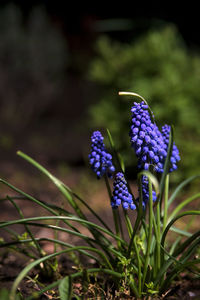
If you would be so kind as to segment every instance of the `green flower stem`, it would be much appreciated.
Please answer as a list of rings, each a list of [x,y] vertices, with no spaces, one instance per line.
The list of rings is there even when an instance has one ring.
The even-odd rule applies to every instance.
[[[117,236],[120,237],[120,228],[122,228],[121,223],[119,212],[119,210],[117,209],[112,209],[113,218],[115,227],[115,231]],[[107,175],[104,176],[107,189],[110,200],[111,203],[112,200],[112,195],[108,179]],[[119,250],[121,246],[120,240],[117,240],[117,243]]]
[[[107,133],[110,144],[114,155],[116,160],[117,166],[120,170],[121,168],[121,172],[125,173],[125,167],[124,162],[120,154],[116,149],[112,136],[109,130],[110,129],[107,129]]]
[[[167,174],[165,180],[164,196],[164,209],[163,224],[163,231],[165,230],[167,223],[168,206],[168,202],[169,186],[169,174]]]
[[[156,209],[157,214],[156,212],[157,226],[157,234],[155,235],[156,239],[156,243],[157,253],[156,257],[157,261],[157,270],[159,271],[161,265],[160,256],[160,246],[161,236],[161,232],[160,228],[161,230],[160,214],[160,204],[158,201]]]
[[[124,218],[125,217],[126,226],[128,231],[129,236],[130,240],[133,232],[133,230],[132,225],[129,217],[128,214],[127,209],[126,211],[123,207]]]
[[[132,232],[131,237],[129,244],[128,250],[127,254],[129,258],[130,257],[131,251],[133,244],[134,240],[138,227],[139,227],[142,215],[141,213],[140,215],[140,211],[137,216],[135,224]]]
[[[113,139],[109,130],[108,128],[107,130],[108,138],[113,152],[116,159],[117,164],[119,168],[122,173],[125,173],[125,167],[124,162],[119,152],[116,150]],[[133,201],[137,208],[137,203],[131,189],[129,184],[127,180],[127,183],[128,189],[132,196],[133,197]]]
[[[152,250],[154,254],[154,260],[153,277],[155,278],[160,269],[161,263],[160,264],[161,259],[160,254],[160,241],[161,237],[160,232],[160,222],[159,224],[160,218],[160,210],[159,203],[157,203],[157,216],[156,220],[154,215],[153,218],[153,224],[155,233],[154,240],[155,245],[154,246],[156,245],[156,251],[155,253],[152,248],[151,252]]]
[[[149,261],[150,251],[152,236],[153,218],[153,207],[152,190],[152,184],[150,180],[149,181],[149,226],[148,230],[147,245],[145,259],[144,265],[143,278],[142,285],[142,289],[144,289],[145,282],[146,278],[147,272]]]
[[[162,208],[163,195],[164,189],[165,191],[166,182],[166,178],[169,172],[170,163],[170,159],[172,152],[174,137],[174,128],[172,125],[171,128],[170,132],[168,145],[167,156],[165,160],[164,168],[160,181],[160,193],[158,199],[158,200],[160,203],[160,204]]]
[[[139,206],[137,203],[137,206],[138,210],[137,208],[138,213],[137,216],[133,230],[130,242],[129,241],[128,253],[128,257],[130,257],[132,246],[133,246],[134,238],[136,234],[138,228],[140,224],[141,220],[143,216],[142,201],[143,201],[142,188],[141,178],[142,178],[140,175],[139,180]]]
[[[137,248],[136,237],[134,237],[134,243],[133,241],[134,249],[136,254],[138,265],[138,290],[139,297],[141,297],[142,287],[142,281],[141,266],[141,261],[138,246]]]
[[[116,149],[110,132],[107,128],[107,132],[110,144],[116,159],[118,166],[122,173],[125,173],[125,166],[122,158],[119,153]],[[128,232],[130,239],[133,231],[132,226],[132,225],[129,218],[126,210],[124,209],[123,208],[123,212],[125,219],[126,225]],[[135,199],[128,182],[127,183],[128,189],[131,194],[132,195],[134,204],[137,206]],[[119,219],[120,228],[122,237],[123,237],[123,233],[121,224],[121,220],[119,217],[118,221]]]

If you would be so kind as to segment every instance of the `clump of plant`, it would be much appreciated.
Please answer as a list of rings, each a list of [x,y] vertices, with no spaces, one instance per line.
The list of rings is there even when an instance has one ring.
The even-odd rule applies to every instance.
[[[112,209],[114,230],[78,195],[62,182],[29,156],[21,152],[17,153],[46,175],[56,186],[74,210],[75,214],[71,213],[62,207],[44,202],[22,191],[1,178],[0,183],[5,185],[25,199],[29,200],[47,210],[47,215],[28,218],[23,215],[20,208],[17,204],[17,197],[9,196],[1,201],[10,201],[20,214],[20,219],[0,222],[0,228],[8,231],[14,237],[14,241],[6,242],[2,241],[0,247],[14,247],[33,259],[20,273],[15,280],[9,295],[9,300],[14,300],[20,283],[29,273],[33,268],[40,267],[40,272],[52,279],[52,282],[27,298],[29,300],[57,287],[60,299],[80,298],[75,289],[75,283],[79,279],[83,287],[83,294],[88,292],[91,282],[102,283],[101,289],[105,289],[105,283],[102,279],[102,273],[107,282],[112,282],[112,297],[123,295],[146,299],[153,297],[166,295],[174,280],[178,279],[180,272],[190,272],[194,278],[198,278],[200,273],[199,266],[200,259],[197,255],[200,241],[200,230],[192,234],[189,230],[189,224],[181,230],[175,226],[176,222],[187,216],[200,216],[200,210],[184,211],[185,206],[200,197],[199,193],[183,200],[177,207],[172,210],[170,208],[177,196],[185,186],[200,175],[189,177],[179,184],[171,194],[169,194],[169,175],[177,169],[180,158],[180,153],[174,141],[174,127],[165,124],[160,130],[157,124],[154,115],[144,98],[134,93],[127,93],[138,98],[141,102],[134,102],[131,109],[130,128],[123,133],[130,136],[130,143],[135,153],[137,159],[138,181],[139,196],[133,194],[127,179],[125,166],[109,130],[107,132],[111,150],[106,147],[102,133],[98,130],[93,132],[91,138],[91,149],[89,155],[89,162],[93,171],[99,180],[104,180],[107,188],[109,197],[105,209]],[[54,277],[57,270],[57,257],[62,254],[70,254],[77,267],[76,271],[71,272],[64,278]],[[55,231],[55,238],[36,238],[30,229],[34,226],[44,227]],[[64,232],[70,236],[78,236],[83,245],[74,245],[59,239],[58,232]],[[45,240],[55,244],[54,253],[47,255],[43,250],[40,243]],[[10,231],[9,226],[19,224],[25,227],[26,234],[19,237],[14,230]],[[91,259],[95,262],[92,267],[82,266],[78,254]],[[96,219],[97,223],[89,221],[87,217],[81,208],[80,204],[86,208]],[[179,235],[171,242],[167,241],[170,231]],[[81,232],[80,225],[89,231],[88,235]],[[34,246],[30,252],[30,243]]]
[[[117,147],[123,155],[127,167],[131,167],[132,157],[128,149],[129,141],[124,132],[128,126],[127,113],[127,109],[130,109],[130,102],[126,102],[123,98],[119,100],[117,94],[119,90],[133,91],[143,95],[154,109],[154,113],[159,116],[158,127],[167,122],[176,124],[176,138],[177,144],[181,147],[181,151],[183,160],[181,166],[173,177],[173,181],[177,182],[183,179],[183,175],[190,176],[198,171],[198,163],[200,159],[200,143],[198,137],[200,133],[199,120],[200,100],[199,102],[200,87],[199,83],[200,77],[199,69],[200,65],[200,57],[198,52],[194,52],[186,46],[175,25],[170,24],[159,29],[151,28],[137,38],[133,38],[129,43],[120,42],[110,38],[106,35],[100,36],[95,47],[96,54],[92,60],[89,70],[89,77],[95,84],[99,90],[99,96],[89,109],[90,122],[90,126],[101,128],[105,127],[110,129],[115,140]],[[188,140],[185,144],[185,136]]]

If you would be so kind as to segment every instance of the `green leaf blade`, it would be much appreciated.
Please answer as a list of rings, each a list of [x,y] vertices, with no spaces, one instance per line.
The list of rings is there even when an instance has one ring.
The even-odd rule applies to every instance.
[[[72,296],[72,289],[73,291],[72,284],[72,280],[71,276],[67,276],[63,279],[62,279],[60,283],[58,288],[59,290],[60,299],[63,300],[67,300],[65,299],[71,300]]]

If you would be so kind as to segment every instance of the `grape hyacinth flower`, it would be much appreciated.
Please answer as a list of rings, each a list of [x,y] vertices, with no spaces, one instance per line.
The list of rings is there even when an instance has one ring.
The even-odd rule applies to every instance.
[[[141,169],[148,170],[150,165],[152,165],[157,173],[163,173],[164,169],[164,163],[167,156],[167,151],[169,139],[169,132],[165,130],[161,133],[156,124],[152,121],[148,110],[148,106],[143,101],[140,103],[133,102],[135,103],[131,110],[132,114],[132,120],[130,134],[131,140],[131,144],[135,151],[136,155],[138,158],[138,168]],[[176,155],[176,159],[171,157],[171,161],[174,165],[170,170],[175,169],[175,164],[178,160],[178,150],[175,145],[174,151],[174,155]]]
[[[153,166],[155,173],[163,173],[164,169],[165,160],[167,156],[168,145],[169,143],[170,125],[163,125],[161,132],[153,120],[152,122],[148,109],[148,106],[143,101],[140,103],[133,102],[135,103],[131,110],[132,114],[132,120],[130,134],[131,140],[131,144],[135,151],[136,155],[138,159],[138,168],[140,169],[149,170],[150,165]],[[170,164],[169,173],[177,169],[176,163],[180,160],[179,152],[174,142],[170,159]],[[148,178],[143,175],[142,181],[143,207],[145,207],[149,200],[148,182]],[[156,195],[155,191],[152,191],[153,201],[156,201]]]
[[[119,171],[116,175],[115,180],[113,186],[114,187],[112,199],[111,204],[112,208],[118,208],[122,203],[122,207],[127,210],[129,207],[131,210],[135,210],[136,208],[135,204],[133,202],[133,198],[131,194],[129,192],[127,187],[127,183],[125,179],[124,174],[120,172]]]
[[[176,164],[180,159],[179,151],[175,143],[173,143],[172,150],[172,152],[170,160],[170,167],[169,172],[172,172],[177,169],[177,165]],[[164,142],[167,149],[169,142],[169,138],[171,127],[169,125],[165,125],[163,126],[162,127],[162,134]]]
[[[108,177],[112,178],[112,174],[115,170],[115,168],[112,162],[112,154],[108,153],[103,142],[104,138],[101,133],[100,131],[94,131],[91,137],[91,143],[92,141],[91,147],[91,151],[88,157],[89,157],[89,161],[92,169],[96,174],[98,179],[102,177],[105,173],[109,176]]]
[[[143,201],[142,205],[144,209],[149,201],[149,186],[148,177],[146,176],[142,176],[142,195]],[[157,200],[156,193],[155,191],[152,191],[152,197],[154,203]],[[137,198],[136,201],[139,202],[139,198]]]

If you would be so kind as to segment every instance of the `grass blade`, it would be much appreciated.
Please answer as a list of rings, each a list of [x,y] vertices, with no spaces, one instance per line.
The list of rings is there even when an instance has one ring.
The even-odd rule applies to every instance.
[[[37,204],[44,208],[45,209],[52,214],[56,216],[59,216],[59,213],[58,213],[54,210],[48,205],[47,205],[43,202],[40,201],[34,197],[28,194],[17,188],[11,184],[4,180],[0,178],[0,183],[1,183],[7,186],[16,192],[20,194],[31,201],[32,201]],[[78,232],[78,230],[74,227],[66,220],[65,222],[69,227]]]
[[[193,235],[189,232],[188,232],[185,230],[180,229],[174,226],[171,226],[170,229],[170,231],[172,231],[180,235],[188,237],[192,236]]]
[[[182,202],[174,209],[169,218],[169,220],[173,219],[174,216],[182,209],[188,204],[192,202],[192,201],[197,199],[200,198],[200,193],[198,193],[188,198]]]
[[[84,215],[73,199],[70,193],[62,184],[60,180],[59,180],[54,176],[45,168],[44,167],[29,156],[26,154],[20,151],[17,151],[17,155],[18,155],[27,161],[31,164],[38,169],[50,179],[56,186],[68,201],[73,208],[76,212],[79,217],[86,219]]]
[[[71,276],[66,276],[66,277],[62,279],[59,285],[59,291],[60,299],[63,300],[67,300],[65,299],[71,300],[72,294],[72,280]]]
[[[26,223],[24,225],[25,229],[29,235],[37,250],[40,257],[42,257],[44,255],[44,251],[41,248],[34,236],[32,232]],[[8,196],[7,197],[10,202],[11,202],[18,212],[22,220],[23,218],[24,220],[24,216],[21,210],[18,205],[17,205],[13,199]]]
[[[34,221],[49,220],[60,220],[64,221],[65,220],[69,220],[77,222],[83,224],[85,224],[105,233],[111,237],[115,239],[118,239],[122,244],[126,245],[126,242],[119,237],[112,233],[106,229],[96,224],[77,217],[59,216],[40,216],[42,217],[37,217],[27,218],[11,221],[0,223],[0,228],[16,224],[22,224],[28,222]],[[60,227],[57,227],[53,225],[50,225],[57,230]],[[77,233],[78,235],[78,232]]]
[[[175,268],[174,269],[167,277],[163,283],[160,289],[160,292],[161,294],[166,291],[169,287],[174,278],[175,277],[179,274],[184,270],[185,270],[189,267],[193,267],[192,266],[199,263],[200,261],[200,259],[195,259],[197,260],[187,261],[188,262],[181,264],[183,265],[179,265]]]
[[[164,249],[164,244],[165,242],[166,236],[172,225],[179,219],[185,216],[190,215],[200,215],[200,211],[195,211],[195,210],[193,211],[188,211],[184,212],[181,214],[172,219],[167,226],[164,231],[162,235],[161,244],[161,245]],[[161,253],[162,264],[164,261],[164,251],[161,249],[162,255]]]
[[[168,203],[168,208],[172,202],[173,202],[180,191],[188,184],[192,181],[200,177],[200,175],[196,175],[192,176],[185,180],[180,184],[179,184],[170,197]]]
[[[37,238],[35,239],[39,242],[43,242],[45,241],[55,243],[61,246],[64,246],[70,248],[75,247],[74,245],[70,244],[69,243],[54,239],[42,237],[43,238]],[[18,240],[10,242],[4,243],[0,243],[0,248],[7,247],[9,247],[26,243],[30,243],[31,241],[31,239],[27,239],[23,240]],[[98,263],[101,265],[101,263],[98,258],[93,255],[90,253],[84,250],[76,250],[79,252],[93,259]],[[36,259],[36,257],[33,258]]]
[[[105,228],[112,232],[112,230],[110,228],[102,219],[87,203],[77,194],[70,189],[70,191],[74,197],[75,197],[90,211],[100,222]],[[63,182],[62,184],[66,189],[67,187]]]
[[[185,241],[174,251],[173,256],[177,256],[183,253],[186,248],[190,245],[191,245],[193,241],[197,239],[200,235],[200,230],[195,233]]]
[[[72,207],[80,218],[83,219],[87,220],[86,216],[83,213],[79,207],[74,200],[70,192],[70,190],[68,187],[66,188],[61,181],[54,176],[45,168],[44,167],[29,156],[26,154],[20,151],[18,151],[17,154],[38,169],[50,179],[60,191],[67,200]],[[101,247],[105,249],[105,244],[103,244],[104,236],[93,228],[92,229],[89,225],[88,229],[90,230],[94,237],[100,241],[101,241]]]

